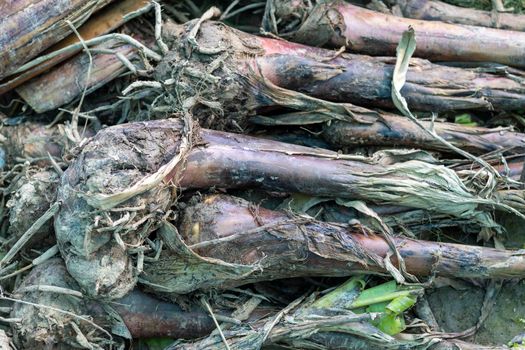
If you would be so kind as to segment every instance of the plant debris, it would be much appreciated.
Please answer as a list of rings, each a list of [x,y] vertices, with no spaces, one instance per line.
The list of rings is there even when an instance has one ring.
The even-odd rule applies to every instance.
[[[304,0],[66,1],[62,4],[47,0],[32,4],[25,1],[0,5],[4,18],[0,20],[0,216],[0,349],[278,350],[283,349],[506,349],[523,347],[522,280],[525,276],[525,240],[521,231],[525,220],[525,41],[523,5],[516,1],[398,0]]]

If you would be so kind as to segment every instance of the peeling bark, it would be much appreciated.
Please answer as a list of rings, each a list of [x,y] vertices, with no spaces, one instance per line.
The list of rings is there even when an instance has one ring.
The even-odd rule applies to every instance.
[[[77,28],[79,34],[84,40],[88,40],[100,35],[108,33],[119,27],[128,20],[132,18],[129,14],[147,5],[148,0],[124,0],[111,5],[96,13],[91,17],[84,24]],[[19,74],[14,75],[1,82],[0,87],[0,95],[11,90],[29,80],[41,74],[80,51],[79,50],[59,55],[42,63],[37,66]],[[73,33],[62,40],[53,45],[44,52],[47,53],[55,51],[75,43],[79,42],[78,36]]]

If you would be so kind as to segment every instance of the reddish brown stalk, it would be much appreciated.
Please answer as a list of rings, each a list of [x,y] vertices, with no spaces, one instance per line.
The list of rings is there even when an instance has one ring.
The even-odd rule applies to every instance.
[[[126,0],[112,4],[100,11],[96,13],[85,23],[77,29],[80,36],[83,40],[88,40],[100,35],[106,34],[117,28],[127,21],[130,17],[125,17],[134,11],[136,11],[148,4],[148,0]],[[17,75],[10,77],[0,83],[0,95],[18,86],[51,68],[82,50],[77,50],[59,55],[42,63],[37,66]],[[79,42],[78,36],[73,33],[49,48],[43,53],[49,53],[58,50],[75,43]]]
[[[321,196],[371,200],[368,193],[359,189],[361,181],[376,175],[390,173],[387,169],[390,161],[385,159],[385,163],[356,158],[343,160],[336,152],[315,149],[247,136],[203,129],[200,134],[203,144],[190,152],[183,173],[178,168],[173,171],[173,181],[183,188],[207,188],[211,187],[228,188],[258,187],[272,191],[298,192]],[[384,205],[388,199],[382,198],[380,202]],[[396,172],[392,172],[387,176],[392,176]],[[395,204],[402,204],[396,200]],[[426,203],[423,208],[428,208]],[[402,184],[398,181],[397,186]]]
[[[82,54],[71,59],[64,64],[54,68],[49,72],[35,78],[16,89],[17,93],[38,113],[42,113],[59,107],[74,100],[87,89],[87,94],[102,86],[117,77],[128,69],[116,55],[121,55],[130,60],[135,57],[136,51],[131,45],[121,45],[117,42],[113,40],[106,43],[92,47],[93,52],[97,50],[111,50],[111,53],[92,53],[92,62],[90,62],[88,54]]]
[[[451,152],[451,149],[423,130],[408,118],[385,114],[373,124],[366,125],[357,123],[335,121],[324,127],[323,136],[328,142],[337,147],[348,146],[367,145],[397,147],[409,147],[447,152]],[[474,154],[483,154],[499,150],[517,154],[522,154],[525,150],[525,134],[511,131],[507,129],[491,129],[480,127],[471,127],[453,123],[433,122],[421,122],[428,129],[433,128],[437,134],[455,146]]]
[[[0,80],[13,72],[24,63],[35,57],[41,52],[67,36],[72,32],[71,28],[65,21],[69,21],[77,26],[86,21],[93,12],[107,5],[111,0],[96,1],[92,0],[67,0],[59,2],[51,0],[22,0],[3,2],[0,6],[0,11],[2,15],[0,19]]]
[[[349,51],[375,55],[395,55],[396,47],[400,40],[403,32],[411,25],[414,29],[416,34],[417,46],[414,56],[426,58],[436,61],[449,61],[494,62],[517,67],[525,67],[525,32],[512,31],[431,21],[402,18],[369,10],[353,5],[341,0],[319,3],[309,14],[308,18],[289,39],[311,45],[326,46],[338,48],[345,46]]]
[[[520,14],[507,13],[494,11],[490,12],[475,9],[456,6],[437,0],[397,0],[402,12],[405,17],[416,19],[446,22],[467,25],[487,27],[518,31],[525,31],[525,16]]]
[[[141,292],[137,289],[120,299],[115,300],[111,305],[118,313],[122,318],[131,334],[133,338],[169,337],[174,338],[192,339],[201,337],[210,333],[216,327],[206,311],[185,311],[175,304],[164,302],[160,300]]]
[[[242,276],[216,274],[215,279],[193,276],[195,283],[191,284],[192,275],[206,266],[197,267],[195,260],[189,260],[183,255],[168,252],[157,262],[147,265],[145,277],[147,281],[174,291],[181,291],[185,288],[224,288],[259,281],[302,276],[344,276],[365,271],[370,272],[389,273],[383,259],[390,257],[390,261],[397,267],[398,262],[393,251],[383,236],[358,225],[352,226],[319,222],[314,219],[294,216],[254,206],[247,201],[227,196],[217,195],[208,197],[198,204],[187,208],[179,228],[180,235],[193,252],[206,259],[215,259],[226,263],[254,267],[253,272]],[[475,278],[512,278],[525,276],[525,257],[523,251],[510,251],[465,245],[414,240],[399,236],[392,238],[396,248],[403,259],[408,273],[418,276],[437,276]],[[207,260],[211,271],[217,263],[212,260]]]
[[[152,105],[152,110],[177,111],[190,106],[204,127],[223,128],[238,130],[247,125],[246,118],[264,112],[266,107],[280,107],[312,112],[316,112],[326,120],[337,107],[327,101],[386,108],[394,108],[391,96],[391,81],[396,59],[336,53],[330,50],[311,47],[276,39],[258,37],[235,30],[221,23],[206,21],[201,26],[196,36],[197,50],[187,42],[194,39],[189,37],[195,21],[183,26],[165,26],[167,36],[172,42],[172,50],[156,68],[155,79],[159,82],[168,82],[164,88],[152,91],[152,96],[161,95]],[[496,71],[449,67],[433,64],[425,60],[413,59],[402,92],[411,108],[418,111],[454,111],[466,109],[497,110],[512,110],[525,108],[525,74],[515,69],[506,76]],[[339,106],[339,113],[344,114],[343,119],[371,120],[371,115],[378,117],[378,113],[354,106]],[[203,75],[198,72],[206,72],[213,67],[212,72]],[[306,95],[322,100],[308,99]]]

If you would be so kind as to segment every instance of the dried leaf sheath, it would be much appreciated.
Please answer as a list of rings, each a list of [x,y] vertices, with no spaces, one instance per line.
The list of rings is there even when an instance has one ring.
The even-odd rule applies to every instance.
[[[148,5],[148,0],[122,0],[111,5],[96,13],[77,29],[78,32],[83,39],[87,40],[114,30],[133,17],[130,13]],[[0,95],[14,88],[46,71],[80,51],[81,49],[57,56],[44,62],[33,68],[16,75],[11,76],[0,83]],[[80,42],[77,35],[74,32],[67,37],[48,48],[44,53],[52,52],[63,48],[69,45]]]
[[[102,53],[92,54],[93,62],[89,78],[87,74],[89,67],[89,58],[87,54],[81,54],[71,59],[58,67],[53,68],[51,71],[37,77],[16,89],[17,93],[38,113],[41,113],[52,110],[72,101],[83,93],[84,89],[88,88],[87,93],[91,92],[102,86],[126,71],[127,69],[115,54],[121,54],[129,60],[136,56],[136,50],[129,45],[121,45],[113,40],[96,46],[92,49],[105,49],[114,51],[114,53],[104,54]]]
[[[65,21],[68,20],[77,26],[84,22],[93,12],[108,4],[112,0],[63,0],[59,1],[49,0],[16,0],[3,2],[0,6],[0,11],[2,15],[0,19],[0,80],[14,71],[17,67],[35,57],[41,52],[71,33],[71,29]]]

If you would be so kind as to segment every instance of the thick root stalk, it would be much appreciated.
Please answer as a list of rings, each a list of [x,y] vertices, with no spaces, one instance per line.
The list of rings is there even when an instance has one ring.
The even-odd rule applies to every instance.
[[[169,337],[173,338],[192,339],[201,337],[210,333],[216,327],[208,313],[202,310],[183,311],[180,307],[174,304],[161,301],[136,289],[122,298],[116,300],[117,304],[114,307],[125,323],[133,338]]]
[[[305,276],[345,276],[362,272],[389,273],[385,258],[397,267],[398,261],[385,238],[361,226],[350,226],[320,222],[310,218],[303,218],[257,207],[244,200],[226,196],[212,196],[204,199],[201,203],[187,209],[179,226],[179,232],[187,247],[200,258],[183,253],[183,249],[174,252],[167,251],[160,261],[146,266],[144,279],[160,292],[165,291],[183,293],[202,288],[226,288],[259,281]],[[418,276],[439,276],[469,278],[512,278],[525,276],[525,256],[523,251],[508,251],[474,246],[414,240],[398,236],[392,238],[396,248],[403,259],[408,273]],[[245,274],[237,275],[233,271],[241,272],[244,268]]]
[[[334,152],[314,149],[246,136],[207,130],[200,134],[206,146],[194,148],[190,154],[184,172],[173,180],[183,188],[234,188],[257,187],[272,191],[296,192],[329,197],[341,197],[426,209],[431,208],[436,211],[459,217],[458,210],[469,216],[477,206],[475,197],[471,196],[458,178],[444,167],[416,161],[387,164],[393,160],[375,158],[352,157],[343,160]],[[437,192],[427,196],[422,186],[420,192],[416,190],[404,199],[395,195],[391,197],[395,192],[407,194],[411,192],[408,188],[414,189],[420,186],[414,182],[429,180],[431,174],[447,181],[447,188],[434,187],[441,180],[429,181]],[[459,207],[450,210],[437,204],[439,193],[443,194],[442,199],[447,202],[456,191]],[[402,179],[409,180],[405,191]],[[455,182],[457,186],[455,190],[451,187]]]
[[[115,126],[100,131],[85,146],[75,161],[71,163],[61,180],[57,198],[64,204],[55,219],[54,225],[58,244],[70,273],[78,282],[84,291],[89,294],[110,296],[114,298],[125,296],[133,287],[137,279],[137,272],[127,248],[140,246],[146,236],[158,226],[159,216],[168,209],[173,195],[171,188],[160,183],[123,202],[122,206],[117,207],[122,201],[117,200],[113,205],[109,204],[103,207],[94,203],[96,196],[103,197],[124,191],[135,185],[147,176],[155,173],[178,154],[182,136],[182,123],[178,121],[159,121]]]
[[[431,21],[418,20],[398,17],[369,10],[339,0],[320,3],[310,11],[308,18],[289,39],[311,45],[328,46],[338,48],[345,46],[349,51],[375,55],[384,55],[395,56],[396,47],[404,31],[410,26],[414,28],[418,44],[414,56],[440,61],[494,62],[517,67],[525,67],[525,32],[512,31]]]
[[[156,68],[154,87],[145,87],[143,92],[149,92],[156,99],[152,104],[152,110],[167,112],[177,112],[188,108],[198,117],[202,126],[217,129],[238,129],[247,125],[247,119],[268,107],[277,107],[319,112],[326,118],[330,113],[322,113],[336,108],[331,102],[388,108],[394,108],[391,96],[391,82],[395,61],[391,58],[344,54],[338,55],[330,50],[311,47],[276,39],[258,37],[235,30],[220,23],[205,20],[194,38],[191,29],[195,22],[182,26],[166,26],[165,36],[171,45],[171,50]],[[515,69],[509,69],[507,77],[495,68],[483,70],[441,66],[419,59],[413,59],[402,92],[411,108],[418,111],[452,111],[468,109],[495,110],[515,110],[525,108],[524,73]],[[351,114],[339,118],[364,120],[375,112],[351,105],[340,106],[339,114]]]

